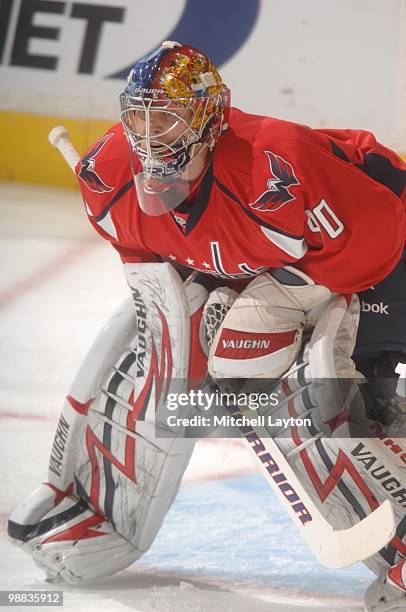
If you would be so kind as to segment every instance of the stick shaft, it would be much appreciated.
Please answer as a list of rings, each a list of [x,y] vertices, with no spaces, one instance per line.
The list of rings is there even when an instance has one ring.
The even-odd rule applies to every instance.
[[[308,545],[322,565],[331,568],[338,568],[347,566],[370,557],[386,545],[395,535],[396,525],[392,507],[388,500],[361,521],[351,527],[339,530],[333,528],[310,497],[276,443],[272,438],[264,438],[254,427],[238,426],[250,451],[259,463],[267,481],[291,517]],[[234,416],[244,416],[239,408],[229,406],[228,411]]]
[[[79,161],[80,157],[70,140],[68,133],[65,127],[61,126],[55,126],[51,131],[48,136],[50,143],[58,149],[73,172],[78,161]]]

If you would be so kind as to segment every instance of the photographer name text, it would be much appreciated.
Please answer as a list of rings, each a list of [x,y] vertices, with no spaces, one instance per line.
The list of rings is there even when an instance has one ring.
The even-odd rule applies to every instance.
[[[199,415],[195,415],[191,417],[179,417],[175,415],[169,415],[166,420],[168,426],[173,427],[240,427],[248,426],[261,427],[287,428],[305,426],[311,426],[311,419],[294,417],[284,418],[273,418],[272,415],[267,416],[261,415],[251,416],[243,415],[239,416],[225,415],[220,416],[216,415],[209,416]]]

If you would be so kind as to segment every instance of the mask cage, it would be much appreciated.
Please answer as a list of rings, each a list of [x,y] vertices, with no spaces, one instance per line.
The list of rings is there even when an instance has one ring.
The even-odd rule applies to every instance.
[[[148,174],[154,176],[154,168],[159,168],[159,173],[162,174],[162,166],[166,166],[166,174],[178,172],[182,164],[190,160],[190,149],[193,144],[204,142],[216,118],[220,118],[220,112],[223,108],[224,100],[221,93],[211,96],[204,96],[193,98],[162,99],[142,97],[132,97],[124,93],[120,96],[121,106],[121,120],[131,147],[137,154],[145,170],[148,168]],[[214,146],[217,141],[213,138],[213,142],[207,144]],[[175,161],[179,158],[179,168]]]

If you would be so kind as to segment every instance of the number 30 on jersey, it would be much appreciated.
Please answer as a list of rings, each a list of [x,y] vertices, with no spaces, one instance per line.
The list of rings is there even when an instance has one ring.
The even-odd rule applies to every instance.
[[[309,229],[313,232],[321,232],[323,228],[328,236],[333,239],[337,238],[344,230],[344,225],[324,199],[322,199],[318,205],[314,208],[312,210],[306,209],[305,212],[308,217],[307,222]]]

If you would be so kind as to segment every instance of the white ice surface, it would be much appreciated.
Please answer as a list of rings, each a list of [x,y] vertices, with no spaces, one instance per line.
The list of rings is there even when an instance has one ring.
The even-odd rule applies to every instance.
[[[0,188],[1,234],[0,259],[0,460],[2,468],[0,496],[0,589],[52,589],[28,556],[8,543],[5,534],[6,517],[40,481],[46,480],[48,456],[63,397],[90,343],[103,323],[127,293],[118,257],[104,241],[97,237],[85,218],[79,195],[60,190],[3,184]],[[65,607],[76,610],[147,611],[261,611],[361,610],[361,594],[373,576],[361,565],[337,572],[322,569],[311,555],[239,442],[214,440],[199,442],[178,497],[154,545],[139,563],[115,577],[81,587],[64,586]]]

